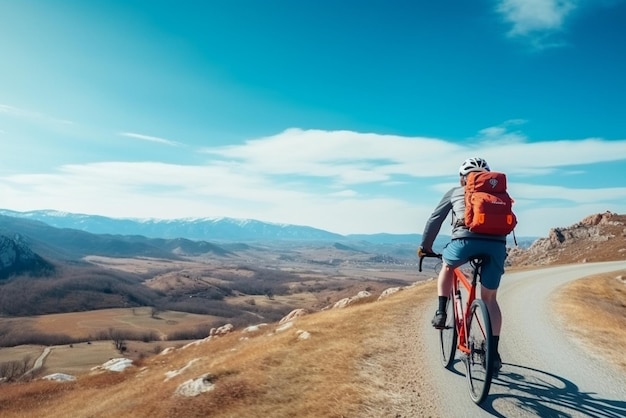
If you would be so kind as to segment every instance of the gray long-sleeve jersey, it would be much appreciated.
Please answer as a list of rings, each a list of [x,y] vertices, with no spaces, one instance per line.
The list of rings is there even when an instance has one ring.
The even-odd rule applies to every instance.
[[[452,211],[452,219],[453,227],[451,235],[451,239],[467,238],[476,238],[502,241],[506,242],[506,235],[493,235],[479,234],[472,232],[465,226],[463,222],[456,222],[464,220],[465,206],[464,194],[465,190],[463,186],[458,186],[451,189],[444,195],[426,223],[422,239],[421,247],[427,250],[432,250],[433,243],[450,211]]]

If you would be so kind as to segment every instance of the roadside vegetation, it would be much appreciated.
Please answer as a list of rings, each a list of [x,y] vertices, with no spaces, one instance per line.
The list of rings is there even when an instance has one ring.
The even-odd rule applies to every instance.
[[[569,284],[558,294],[557,305],[564,328],[575,336],[575,340],[580,342],[591,352],[606,358],[626,373],[626,358],[620,348],[626,347],[626,292],[626,270],[619,272],[609,273],[582,279]]]

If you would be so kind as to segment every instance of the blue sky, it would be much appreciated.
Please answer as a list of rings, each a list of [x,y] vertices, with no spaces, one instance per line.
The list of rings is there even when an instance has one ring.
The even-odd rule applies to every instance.
[[[234,217],[311,226],[339,233],[419,233],[443,193],[458,182],[457,168],[466,157],[486,157],[493,170],[506,171],[519,220],[516,235],[546,236],[550,228],[572,225],[591,213],[626,210],[626,0],[483,0],[456,2],[393,0],[298,1],[280,0],[160,1],[0,0],[0,207],[20,211],[47,209],[124,218]]]

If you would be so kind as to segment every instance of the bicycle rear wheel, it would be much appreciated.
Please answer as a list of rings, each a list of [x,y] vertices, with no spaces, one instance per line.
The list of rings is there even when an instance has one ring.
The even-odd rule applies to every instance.
[[[445,368],[449,368],[452,364],[454,360],[457,346],[457,334],[455,312],[454,306],[455,300],[452,294],[448,299],[446,307],[446,314],[447,316],[445,328],[440,330],[440,358],[442,363]]]
[[[470,351],[466,360],[466,374],[469,386],[470,396],[474,402],[478,404],[482,402],[488,394],[493,375],[492,331],[489,314],[485,304],[481,299],[476,299],[472,304],[470,308],[470,316],[468,330],[468,347]]]

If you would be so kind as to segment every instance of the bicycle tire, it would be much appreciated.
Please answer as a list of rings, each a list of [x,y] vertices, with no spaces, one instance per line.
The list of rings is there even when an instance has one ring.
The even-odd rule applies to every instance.
[[[445,328],[440,330],[440,358],[442,365],[446,368],[450,368],[455,358],[457,343],[457,334],[455,312],[454,306],[455,300],[452,294],[448,299],[446,307],[446,312],[447,316]]]
[[[470,317],[468,327],[468,347],[470,351],[466,359],[466,374],[469,388],[470,396],[476,404],[482,403],[488,394],[493,376],[493,368],[492,331],[489,313],[485,304],[481,299],[475,299],[470,308]]]

